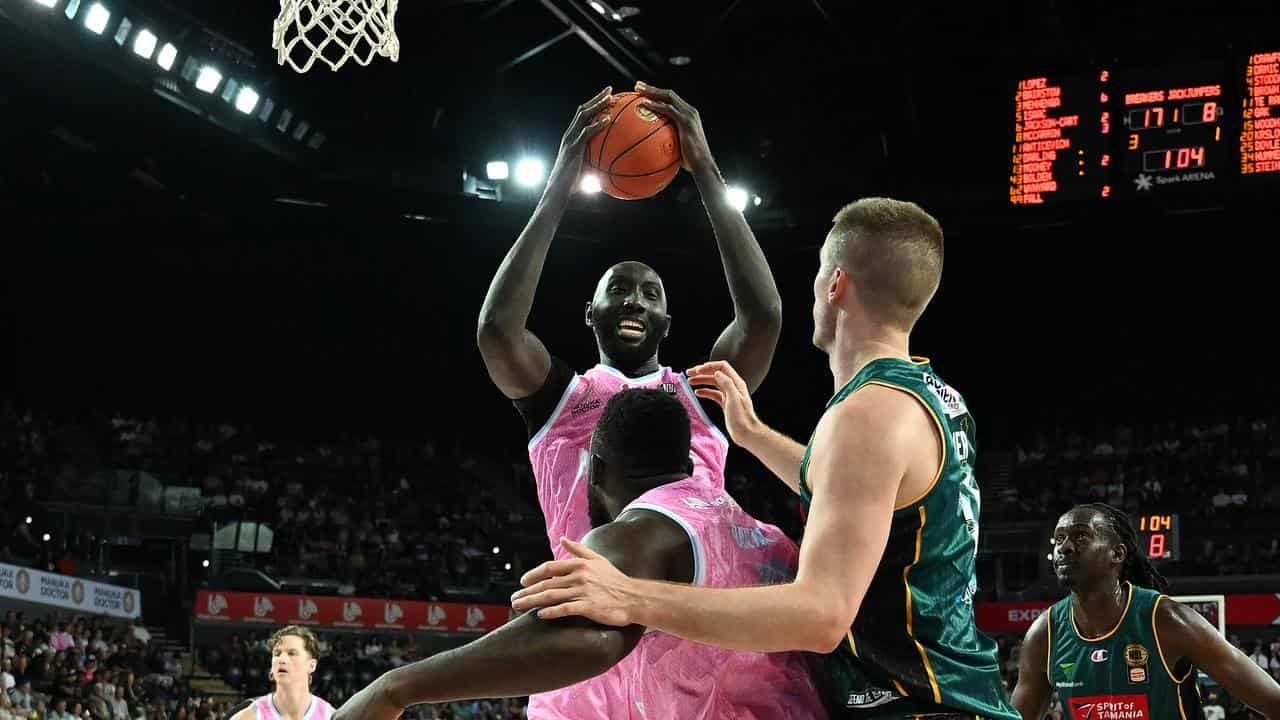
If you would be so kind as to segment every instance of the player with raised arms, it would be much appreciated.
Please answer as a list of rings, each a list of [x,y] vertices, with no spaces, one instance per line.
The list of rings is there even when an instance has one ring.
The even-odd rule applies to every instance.
[[[612,88],[606,88],[578,109],[564,136],[545,191],[535,211],[494,275],[480,313],[476,340],[491,379],[522,415],[528,430],[530,459],[552,552],[557,558],[566,556],[559,538],[581,539],[590,529],[586,476],[589,465],[591,433],[607,400],[622,388],[660,388],[676,396],[687,409],[691,424],[693,473],[722,488],[728,441],[705,415],[685,376],[659,363],[658,348],[672,326],[663,282],[654,269],[635,261],[620,262],[603,273],[585,310],[585,322],[595,335],[600,362],[591,369],[579,374],[550,352],[527,326],[545,259],[581,174],[588,140],[607,125]],[[742,213],[727,202],[725,185],[707,143],[699,112],[674,92],[636,83],[640,108],[671,120],[678,129],[682,161],[699,188],[719,248],[735,316],[710,348],[710,358],[733,361],[753,390],[763,380],[771,364],[781,325],[781,301],[766,259]],[[552,694],[530,698],[530,718],[578,718]],[[601,684],[611,681],[607,674],[591,682]]]
[[[697,642],[748,651],[810,650],[829,654],[823,684],[835,713],[856,718],[1017,718],[998,670],[996,644],[978,630],[973,610],[981,498],[974,471],[976,424],[962,395],[942,379],[929,360],[910,355],[910,332],[940,286],[944,240],[939,223],[918,205],[886,198],[865,198],[838,211],[821,250],[813,288],[814,344],[826,353],[835,389],[807,447],[769,428],[757,417],[744,380],[728,362],[710,362],[689,370],[690,381],[724,409],[729,435],[799,494],[807,514],[795,581],[763,587],[710,588],[630,578],[591,550],[567,538],[561,543],[578,557],[550,561],[526,574],[512,604],[518,612],[536,608],[545,619],[578,614],[606,624],[639,624]]]
[[[1166,596],[1167,582],[1138,548],[1136,531],[1126,513],[1104,503],[1077,506],[1060,517],[1053,534],[1053,567],[1060,584],[1071,592],[1037,619],[1027,633],[1021,650],[1018,680],[1012,701],[1025,720],[1041,719],[1055,688],[1071,720],[1105,720],[1109,718],[1201,720],[1203,714],[1195,675],[1198,668],[1219,682],[1227,691],[1271,720],[1280,719],[1280,686],[1193,609]]]

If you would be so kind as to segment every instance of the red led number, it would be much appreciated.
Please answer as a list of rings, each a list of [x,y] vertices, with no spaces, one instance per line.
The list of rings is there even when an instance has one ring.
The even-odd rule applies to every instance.
[[[1148,553],[1149,557],[1163,557],[1165,554],[1165,535],[1161,533],[1151,535],[1149,542],[1149,548]]]

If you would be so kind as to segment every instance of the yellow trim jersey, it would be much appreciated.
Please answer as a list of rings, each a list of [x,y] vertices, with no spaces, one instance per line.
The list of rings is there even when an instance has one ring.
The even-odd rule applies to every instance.
[[[996,643],[978,630],[972,605],[977,586],[975,563],[978,544],[980,496],[972,468],[976,451],[974,422],[961,395],[937,376],[926,359],[880,358],[869,363],[828,402],[828,410],[862,388],[875,383],[908,394],[917,400],[935,421],[943,453],[937,478],[923,494],[895,509],[885,551],[856,618],[843,643],[828,657],[827,692],[833,710],[851,717],[904,717],[933,715],[1021,720],[1010,702],[999,671]],[[807,512],[812,496],[806,474],[812,448],[812,440],[801,464],[800,495]]]
[[[1065,720],[1200,720],[1203,716],[1197,683],[1192,678],[1196,670],[1191,666],[1179,677],[1166,665],[1155,624],[1155,615],[1161,602],[1169,599],[1157,591],[1129,585],[1125,609],[1116,626],[1099,637],[1086,638],[1074,623],[1072,599],[1068,596],[1050,608],[1048,621],[1050,645],[1046,671],[1051,684],[1055,687],[1066,711]]]

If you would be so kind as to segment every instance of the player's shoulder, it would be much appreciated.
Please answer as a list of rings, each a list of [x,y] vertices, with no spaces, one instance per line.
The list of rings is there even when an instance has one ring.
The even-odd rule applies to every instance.
[[[873,382],[861,387],[842,401],[832,406],[822,421],[829,424],[829,430],[841,435],[880,437],[885,440],[902,439],[902,433],[909,433],[920,425],[920,420],[930,420],[928,428],[933,429],[928,408],[910,393],[899,387]]]
[[[256,698],[250,700],[249,704],[240,709],[229,716],[229,720],[255,720],[257,714],[256,705]]]

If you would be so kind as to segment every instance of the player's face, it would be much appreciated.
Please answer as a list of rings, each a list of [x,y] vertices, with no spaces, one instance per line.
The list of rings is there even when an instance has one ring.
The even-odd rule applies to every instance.
[[[271,677],[276,683],[308,684],[310,675],[316,670],[317,660],[307,651],[303,639],[294,635],[286,635],[272,648]]]
[[[834,340],[835,330],[836,309],[830,301],[831,284],[834,268],[827,259],[828,240],[820,253],[820,266],[814,280],[814,295],[813,318],[814,325],[813,344],[819,349],[829,353]]]
[[[588,309],[587,324],[591,327],[604,354],[617,368],[626,371],[640,366],[656,355],[658,346],[669,330],[670,318],[667,312],[667,301],[662,281],[652,269],[640,262],[623,262],[609,269],[600,280],[594,297]]]
[[[1071,588],[1092,584],[1115,574],[1118,563],[1123,561],[1123,548],[1117,546],[1109,530],[1093,511],[1085,509],[1076,509],[1063,515],[1055,528],[1053,538],[1053,565],[1055,574],[1061,586]]]

